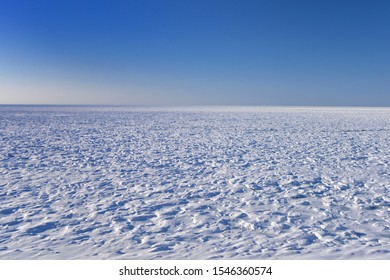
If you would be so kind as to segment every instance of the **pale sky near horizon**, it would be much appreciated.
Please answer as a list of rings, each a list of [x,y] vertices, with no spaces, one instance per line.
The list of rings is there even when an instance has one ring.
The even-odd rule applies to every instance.
[[[145,105],[257,105],[328,106],[390,106],[390,1],[368,1],[332,0],[325,1],[252,0],[209,0],[155,1],[151,0],[117,1],[57,1],[39,0],[33,1],[5,0],[0,3],[0,104],[112,104]]]

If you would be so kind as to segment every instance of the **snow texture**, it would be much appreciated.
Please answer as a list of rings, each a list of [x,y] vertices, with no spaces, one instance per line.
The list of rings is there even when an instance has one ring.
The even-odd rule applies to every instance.
[[[304,259],[390,259],[390,108],[311,108],[235,107],[169,108],[58,106],[0,106],[0,259]]]

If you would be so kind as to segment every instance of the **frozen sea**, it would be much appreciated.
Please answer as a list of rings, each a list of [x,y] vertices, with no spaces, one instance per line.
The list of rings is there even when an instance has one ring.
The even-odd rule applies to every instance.
[[[0,106],[0,259],[390,259],[390,108],[213,107],[160,108],[87,106]]]

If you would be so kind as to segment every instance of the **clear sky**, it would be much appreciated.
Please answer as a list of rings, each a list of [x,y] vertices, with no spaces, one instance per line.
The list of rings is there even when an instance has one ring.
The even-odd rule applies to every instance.
[[[50,0],[0,0],[0,104],[123,104],[146,105],[285,105],[390,106],[390,1],[328,0],[234,0],[177,0],[173,1],[131,0],[116,1]]]

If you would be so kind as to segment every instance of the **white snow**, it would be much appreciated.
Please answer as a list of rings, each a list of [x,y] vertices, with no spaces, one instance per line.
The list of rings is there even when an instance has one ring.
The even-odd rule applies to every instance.
[[[390,109],[383,108],[205,107],[170,108],[59,106],[0,106],[0,259],[284,259],[390,259]]]

